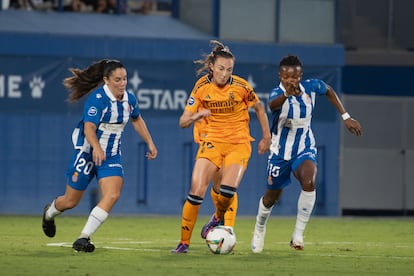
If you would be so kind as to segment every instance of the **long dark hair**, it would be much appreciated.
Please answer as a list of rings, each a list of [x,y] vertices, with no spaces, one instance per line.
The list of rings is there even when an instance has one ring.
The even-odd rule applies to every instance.
[[[84,69],[73,68],[69,68],[69,71],[74,75],[64,79],[63,83],[66,88],[70,91],[68,98],[68,102],[75,102],[103,83],[103,77],[109,77],[114,70],[118,68],[125,68],[118,60],[103,59],[99,61],[92,64]]]

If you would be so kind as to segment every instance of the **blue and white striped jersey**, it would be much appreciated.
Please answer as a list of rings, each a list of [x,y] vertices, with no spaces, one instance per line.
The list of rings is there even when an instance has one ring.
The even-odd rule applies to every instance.
[[[84,152],[91,153],[91,146],[85,138],[84,131],[84,122],[93,122],[97,127],[96,133],[100,144],[107,156],[113,156],[120,153],[121,137],[124,128],[130,117],[133,118],[138,118],[140,114],[137,99],[132,93],[125,91],[123,98],[120,102],[115,98],[106,85],[105,85],[91,92],[86,101],[84,107],[82,119],[74,130],[72,135],[72,139],[75,149],[80,149]]]
[[[311,149],[316,151],[315,140],[311,126],[311,121],[314,108],[316,95],[326,95],[327,85],[322,80],[316,79],[309,79],[304,81],[300,82],[300,88],[303,93],[299,96],[292,96],[286,99],[281,108],[272,112],[271,117],[271,122],[272,142],[270,148],[271,152],[277,155],[285,160],[289,160],[295,157],[306,149]],[[286,90],[280,82],[278,87],[274,88],[269,95],[269,102],[283,93]]]

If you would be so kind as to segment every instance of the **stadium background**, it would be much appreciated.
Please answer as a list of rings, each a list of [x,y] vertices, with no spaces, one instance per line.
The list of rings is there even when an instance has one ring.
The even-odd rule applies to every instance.
[[[360,140],[345,132],[340,117],[325,99],[318,98],[314,126],[320,152],[316,214],[331,216],[353,214],[396,215],[413,215],[414,203],[408,199],[414,196],[413,172],[414,156],[414,132],[410,110],[414,108],[413,90],[407,83],[413,73],[412,41],[401,34],[401,29],[407,28],[396,20],[391,27],[383,22],[397,15],[413,22],[404,12],[411,4],[407,1],[362,1],[308,0],[265,0],[255,1],[217,0],[211,1],[181,0],[177,1],[158,1],[171,4],[170,13],[142,15],[130,14],[117,15],[6,10],[0,12],[0,166],[0,214],[38,214],[53,197],[64,192],[66,170],[72,151],[70,134],[80,117],[82,102],[70,105],[65,102],[67,94],[62,85],[62,80],[69,75],[68,67],[84,67],[100,58],[117,58],[128,68],[129,89],[138,96],[143,114],[159,149],[159,159],[150,162],[144,161],[145,147],[129,126],[123,141],[123,156],[126,176],[123,195],[112,212],[120,214],[179,214],[189,186],[192,164],[196,148],[192,141],[192,130],[178,128],[178,120],[196,77],[192,61],[210,50],[208,40],[217,38],[228,44],[237,58],[235,73],[249,80],[265,104],[268,93],[277,83],[277,64],[282,56],[292,53],[300,56],[305,66],[305,76],[324,79],[340,92],[349,112],[362,122],[365,133]],[[246,174],[239,190],[240,202],[239,215],[254,215],[257,209],[257,201],[264,189],[266,156],[260,156],[254,151]],[[295,215],[299,186],[294,184],[288,188],[274,214]],[[70,213],[86,213],[98,197],[94,180],[81,204]],[[208,194],[200,212],[210,214],[212,207]],[[254,114],[252,114],[252,135],[259,138],[260,134]],[[366,2],[370,2],[378,8],[370,9]]]

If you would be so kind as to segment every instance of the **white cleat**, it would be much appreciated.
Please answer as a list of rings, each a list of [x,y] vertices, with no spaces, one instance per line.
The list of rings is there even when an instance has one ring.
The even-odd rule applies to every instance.
[[[302,250],[304,249],[304,245],[303,238],[292,238],[292,240],[290,242],[290,247],[296,250]]]
[[[266,231],[266,227],[262,232],[258,231],[255,227],[255,231],[254,231],[252,240],[251,244],[251,248],[253,253],[262,253],[264,246],[264,240]]]

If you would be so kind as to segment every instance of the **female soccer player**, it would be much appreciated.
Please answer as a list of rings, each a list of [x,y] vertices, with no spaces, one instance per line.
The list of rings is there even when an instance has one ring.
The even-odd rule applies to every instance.
[[[206,119],[205,134],[200,145],[193,170],[190,190],[182,210],[181,239],[178,245],[172,252],[177,253],[187,253],[193,229],[197,219],[199,209],[209,184],[217,170],[222,169],[222,178],[215,212],[210,221],[203,229],[204,234],[223,221],[225,212],[231,204],[247,166],[251,153],[251,141],[254,139],[250,136],[248,108],[254,108],[262,130],[262,138],[259,143],[258,148],[260,154],[264,154],[268,150],[270,143],[270,131],[266,111],[251,87],[246,80],[232,74],[234,66],[235,59],[228,47],[217,41],[210,41],[215,46],[211,53],[207,55],[204,60],[195,61],[202,66],[197,72],[209,71],[206,75],[202,76],[195,84],[183,113],[179,120],[180,127],[187,128],[200,119]]]
[[[75,150],[67,172],[67,182],[65,194],[56,198],[51,204],[46,205],[43,216],[42,227],[45,234],[49,237],[54,237],[56,232],[54,218],[64,211],[73,208],[78,204],[91,180],[96,177],[101,190],[102,197],[97,206],[93,208],[85,225],[79,237],[73,244],[73,248],[77,251],[92,252],[96,248],[90,241],[91,236],[107,218],[112,208],[120,196],[123,184],[123,169],[121,160],[120,141],[125,126],[130,118],[135,130],[147,144],[149,151],[145,156],[152,161],[157,155],[157,149],[141,115],[136,97],[126,90],[127,80],[127,73],[125,67],[117,60],[102,60],[92,64],[87,69],[70,69],[73,75],[64,80],[65,87],[70,90],[69,101],[75,102],[88,93],[89,95],[84,106],[83,116],[77,127],[73,130],[72,139]]]
[[[298,250],[302,250],[304,246],[303,235],[306,225],[313,209],[316,197],[315,187],[317,151],[315,145],[315,139],[311,127],[312,114],[315,107],[315,95],[325,95],[342,116],[345,124],[349,131],[358,136],[362,134],[362,129],[358,121],[354,120],[346,111],[336,93],[330,86],[321,80],[317,79],[302,80],[302,64],[298,57],[289,54],[281,60],[279,66],[279,74],[280,82],[279,86],[273,89],[269,97],[269,106],[272,112],[271,121],[272,142],[270,148],[267,171],[267,188],[264,195],[260,199],[254,232],[251,246],[253,253],[259,253],[263,251],[266,228],[266,224],[274,205],[280,197],[284,188],[290,184],[291,171],[301,184],[302,190],[298,200],[298,206],[296,223],[290,243],[291,247]]]

